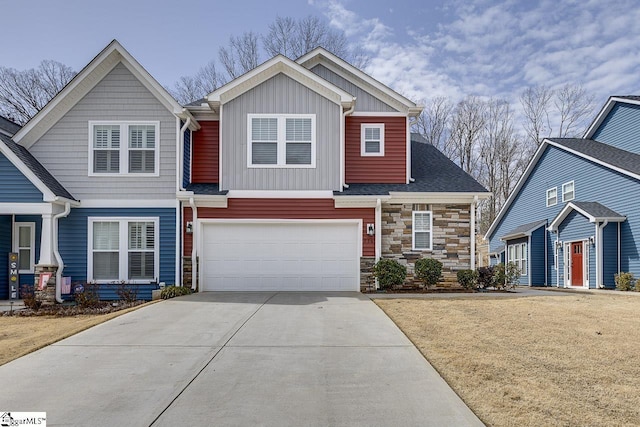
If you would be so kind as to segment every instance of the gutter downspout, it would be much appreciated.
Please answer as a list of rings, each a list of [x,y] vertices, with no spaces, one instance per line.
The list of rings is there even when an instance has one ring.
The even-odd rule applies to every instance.
[[[64,268],[64,263],[58,249],[58,220],[67,216],[70,212],[70,203],[66,202],[64,206],[64,211],[60,213],[53,216],[53,222],[52,226],[53,230],[53,253],[57,263],[58,267],[56,272],[55,293],[55,298],[58,303],[63,303],[61,295],[61,281]]]
[[[182,127],[179,132],[179,141],[178,148],[179,152],[177,157],[179,163],[177,169],[177,179],[178,189],[183,192],[184,188],[183,184],[184,166],[184,133],[191,123],[191,117],[188,116],[185,123]]]
[[[478,200],[478,196],[476,195],[470,207],[470,216],[471,214],[470,223],[470,269],[475,271],[476,259],[476,235],[475,231],[476,225],[476,204]]]
[[[597,234],[596,257],[596,288],[604,288],[603,279],[603,250],[602,246],[603,234],[603,230],[609,222],[608,220],[604,220],[601,224],[597,225]]]
[[[340,180],[341,184],[340,191],[345,188],[350,188],[346,183],[345,162],[346,155],[345,150],[346,140],[346,117],[354,112],[355,108],[355,103],[356,99],[354,96],[351,107],[347,110],[343,112],[342,129],[340,140]]]
[[[375,214],[375,261],[376,263],[380,260],[381,256],[381,200],[379,197],[376,201]],[[376,277],[375,282],[375,288],[378,289],[379,287],[378,279]]]
[[[189,200],[189,204],[192,210],[192,251],[191,255],[192,269],[192,280],[191,289],[194,290],[196,289],[198,268],[197,267],[197,250],[196,252],[197,244],[197,208],[194,201],[193,196]]]
[[[408,182],[409,183],[415,182],[415,180],[412,176],[412,162],[411,141],[411,127],[418,123],[418,117],[414,117],[412,122],[408,116],[407,123],[407,160],[406,162]],[[475,196],[473,201],[477,201],[477,196]]]
[[[618,268],[618,274],[622,273],[621,272],[621,224],[622,223],[618,222]]]

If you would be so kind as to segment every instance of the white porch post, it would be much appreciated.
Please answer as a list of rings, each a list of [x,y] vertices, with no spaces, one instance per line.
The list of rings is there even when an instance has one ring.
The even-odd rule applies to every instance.
[[[44,213],[42,216],[41,241],[40,248],[40,256],[37,264],[40,266],[52,266],[57,265],[53,257],[53,252],[52,213]]]

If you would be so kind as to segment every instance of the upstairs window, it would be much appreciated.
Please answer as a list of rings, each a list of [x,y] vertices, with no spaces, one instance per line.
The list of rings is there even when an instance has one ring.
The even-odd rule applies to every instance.
[[[558,200],[557,193],[557,187],[553,187],[555,188],[548,189],[546,193],[546,206],[549,207],[556,205]]]
[[[414,211],[412,214],[412,250],[432,250],[432,213],[429,211]]]
[[[361,156],[384,156],[384,124],[361,124]]]
[[[158,176],[159,149],[159,122],[89,122],[90,131],[90,153],[89,176],[96,176],[143,175]]]
[[[574,200],[575,196],[574,180],[569,182],[562,185],[562,196],[563,202]]]
[[[315,115],[276,115],[248,114],[248,167],[279,168],[315,168]]]

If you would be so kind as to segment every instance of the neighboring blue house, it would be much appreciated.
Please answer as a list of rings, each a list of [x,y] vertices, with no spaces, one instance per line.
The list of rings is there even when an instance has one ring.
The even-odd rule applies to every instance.
[[[485,236],[489,240],[492,263],[510,261],[519,265],[522,271],[520,283],[524,285],[593,288],[615,288],[614,275],[620,272],[630,272],[640,278],[640,96],[610,97],[582,139],[552,138],[543,141],[523,175]]]
[[[176,196],[178,185],[178,147],[183,141],[178,129],[182,122],[189,123],[182,131],[196,130],[200,127],[188,111],[182,108],[116,40],[101,52],[33,118],[22,128],[4,118],[0,122],[0,253],[16,252],[20,254],[20,284],[33,285],[42,273],[56,274],[55,298],[60,301],[64,298],[61,277],[70,277],[72,282],[96,282],[102,299],[117,298],[115,285],[124,282],[139,285],[139,297],[150,299],[152,289],[162,282],[169,284],[179,283],[180,211]],[[7,259],[0,261],[0,300],[9,296]]]

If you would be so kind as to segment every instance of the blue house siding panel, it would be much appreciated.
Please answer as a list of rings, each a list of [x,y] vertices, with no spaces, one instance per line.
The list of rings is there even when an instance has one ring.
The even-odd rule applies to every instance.
[[[499,238],[522,224],[545,219],[550,223],[565,205],[562,201],[561,184],[574,180],[575,186],[575,201],[596,201],[621,214],[627,216],[628,220],[621,225],[621,246],[622,270],[632,272],[636,277],[640,277],[640,257],[637,245],[640,244],[640,207],[637,202],[640,198],[640,181],[579,157],[555,147],[547,147],[519,192],[490,237],[490,251],[495,252],[503,243]],[[558,187],[559,202],[556,206],[546,207],[546,189]],[[553,251],[548,251],[548,261],[547,268],[555,285],[557,273],[551,266],[553,262]],[[592,223],[592,230],[587,237],[594,234],[595,227]],[[551,234],[549,239],[555,241],[555,234]],[[563,236],[560,240],[567,240]]]
[[[590,223],[588,219],[575,211],[572,211],[559,227],[559,235],[560,239],[564,244],[572,242],[587,240],[596,233],[594,223]],[[583,276],[586,281],[588,277],[590,287],[595,287],[596,279],[595,247],[587,243],[583,256],[588,256],[588,273],[583,271]],[[564,262],[565,258],[562,258],[559,268],[564,269]],[[567,256],[563,249],[565,257]]]
[[[190,171],[191,165],[191,131],[187,128],[184,133],[184,145],[183,168],[183,187],[187,187],[190,182],[191,170]],[[183,124],[181,121],[181,127]]]
[[[0,299],[8,299],[9,295],[8,264],[8,255],[12,250],[11,223],[11,216],[5,215],[0,217]]]
[[[640,106],[636,105],[617,103],[609,113],[598,129],[594,134],[592,139],[614,146],[621,149],[636,153],[640,153],[640,140],[637,135],[640,135]]]
[[[556,245],[555,245],[557,234],[546,231],[547,239],[547,254],[546,252],[547,267],[546,271],[547,277],[547,286],[557,286],[558,281],[556,259]]]
[[[4,155],[0,154],[0,202],[31,203],[43,202],[43,194],[7,159]]]
[[[615,288],[614,275],[618,273],[618,223],[609,223],[603,230],[603,284],[608,288]]]
[[[64,276],[71,276],[72,282],[87,281],[88,217],[159,217],[160,273],[159,281],[164,282],[168,285],[175,283],[176,245],[175,241],[176,233],[175,208],[82,208],[72,210],[68,217],[60,220],[59,232],[60,236],[59,246],[60,252],[65,264]],[[99,290],[100,297],[104,299],[111,299],[116,297],[115,287],[111,285],[100,285]],[[145,299],[150,299],[152,286],[142,287],[138,297]]]
[[[531,235],[529,249],[530,253],[529,270],[531,277],[531,284],[534,286],[541,286],[545,285],[545,235],[546,231],[544,226],[534,231]]]
[[[41,239],[41,233],[42,217],[39,215],[16,215],[15,222],[31,222],[35,223],[35,263],[37,264],[39,260],[40,253]],[[34,287],[34,274],[20,274],[19,282],[21,287],[25,285],[30,287]]]

